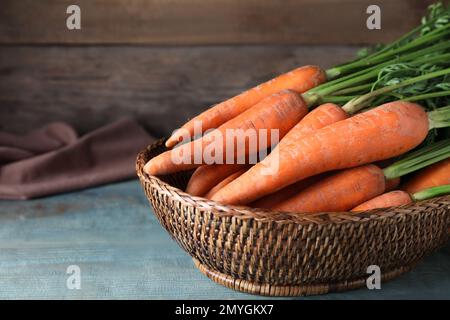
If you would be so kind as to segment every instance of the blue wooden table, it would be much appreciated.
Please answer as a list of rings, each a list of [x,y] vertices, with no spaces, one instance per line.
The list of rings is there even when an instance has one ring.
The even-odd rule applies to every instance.
[[[195,268],[191,259],[165,232],[153,214],[138,182],[134,180],[48,198],[24,202],[0,201],[0,299],[110,299],[252,299],[260,297],[236,292],[216,284],[204,276]],[[381,290],[362,289],[353,291],[305,298],[300,299],[339,299],[450,298],[450,244],[428,257],[411,272],[391,282],[383,283]],[[81,289],[68,289],[67,280],[72,274],[65,273],[71,264],[79,267]]]

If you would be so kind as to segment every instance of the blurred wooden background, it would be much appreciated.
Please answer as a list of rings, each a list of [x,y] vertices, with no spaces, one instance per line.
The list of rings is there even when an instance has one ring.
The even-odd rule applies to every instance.
[[[208,106],[278,74],[303,64],[318,64],[325,67],[351,59],[360,45],[389,41],[418,24],[430,1],[424,0],[292,0],[279,1],[275,0],[82,0],[75,1],[56,0],[2,0],[0,4],[0,131],[25,132],[49,121],[66,120],[83,132],[90,130],[124,115],[134,116],[156,135],[165,135],[190,117]],[[368,30],[366,26],[366,8],[371,4],[379,4],[382,14],[382,30]],[[81,30],[67,30],[66,25],[66,7],[75,3],[81,7]]]

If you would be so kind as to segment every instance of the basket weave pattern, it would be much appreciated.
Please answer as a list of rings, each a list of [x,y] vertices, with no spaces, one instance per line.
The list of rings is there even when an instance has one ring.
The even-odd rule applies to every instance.
[[[347,212],[303,214],[284,213],[252,208],[222,205],[204,198],[191,196],[183,191],[192,172],[182,172],[161,177],[148,176],[143,171],[144,164],[150,159],[165,150],[163,140],[159,140],[138,155],[137,170],[141,183],[159,221],[170,234],[193,258],[198,268],[212,279],[229,287],[248,292],[269,295],[295,295],[314,294],[349,289],[364,285],[368,265],[379,265],[385,279],[390,279],[408,270],[423,257],[448,241],[450,225],[450,195],[397,208],[373,210],[368,212],[352,213]]]

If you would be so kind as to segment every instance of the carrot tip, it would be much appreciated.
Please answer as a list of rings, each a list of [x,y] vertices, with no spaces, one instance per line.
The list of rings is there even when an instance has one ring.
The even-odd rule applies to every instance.
[[[174,131],[170,137],[166,140],[165,145],[168,148],[170,148],[176,145],[181,140],[182,136],[179,129],[178,129]]]
[[[172,136],[165,142],[165,146],[168,148],[171,148],[176,144],[178,139],[173,136]]]
[[[146,163],[144,167],[144,172],[148,174],[149,175],[154,175],[155,173],[152,169],[153,167],[151,165],[150,161]]]
[[[219,193],[221,192],[219,191],[217,192],[210,197],[210,200],[218,202],[222,202],[223,200]]]

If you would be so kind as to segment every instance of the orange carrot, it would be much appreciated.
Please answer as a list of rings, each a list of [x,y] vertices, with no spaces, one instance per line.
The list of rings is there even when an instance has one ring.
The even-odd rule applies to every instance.
[[[320,67],[314,66],[305,66],[293,70],[257,86],[234,97],[216,105],[197,116],[189,121],[173,134],[166,142],[166,147],[172,147],[179,142],[182,137],[182,132],[187,131],[191,137],[194,135],[194,125],[196,121],[201,123],[203,132],[209,129],[216,128],[239,115],[249,109],[262,100],[269,96],[285,89],[289,89],[298,93],[302,93],[326,81],[326,77],[325,73]]]
[[[271,129],[277,129],[280,139],[305,116],[308,111],[306,104],[300,95],[290,90],[285,90],[272,95],[266,98],[252,107],[201,138],[173,149],[165,152],[150,160],[144,167],[145,172],[151,175],[169,174],[178,171],[191,169],[207,163],[203,153],[214,154],[213,158],[225,163],[226,159],[226,153],[230,154],[234,154],[234,161],[238,158],[240,152],[246,155],[259,151],[257,150],[250,150],[250,142],[249,136],[244,136],[244,139],[238,139],[236,134],[227,140],[227,130],[232,129],[234,133],[250,131],[256,135],[256,145],[261,148],[260,141],[260,129],[267,129],[266,141],[269,147],[272,143],[271,138]],[[226,150],[229,145],[234,146],[234,150]],[[187,161],[174,161],[174,159],[184,159]]]
[[[342,108],[335,104],[330,103],[326,103],[309,112],[294,128],[289,131],[285,137],[289,139],[300,139],[304,136],[312,133],[328,125],[348,118],[348,115]],[[252,207],[263,208],[269,209],[276,205],[282,201],[287,199],[296,194],[313,183],[324,177],[324,175],[320,175],[311,177],[293,184],[274,193],[260,199],[251,204]]]
[[[276,192],[259,199],[254,202],[250,204],[250,207],[259,208],[272,209],[278,205],[282,202],[294,196],[309,186],[315,183],[325,176],[323,174],[321,175],[313,176],[297,182],[286,187]]]
[[[413,202],[424,200],[444,195],[450,194],[450,184],[436,186],[419,191],[412,194],[401,190],[392,191],[381,195],[363,203],[359,205],[350,211],[364,211],[379,208],[383,208],[399,206],[409,204]]]
[[[239,170],[239,171],[232,174],[227,177],[220,182],[210,190],[209,191],[205,196],[205,198],[209,199],[219,190],[237,178],[244,173],[247,169],[245,169],[247,168]]]
[[[286,134],[285,138],[294,140],[300,139],[305,136],[336,122],[343,120],[348,118],[349,116],[341,107],[335,104],[331,103],[325,103],[316,108],[307,114]]]
[[[310,213],[315,212],[338,211],[345,211],[384,192],[385,188],[385,178],[382,170],[376,166],[372,165],[364,165],[339,172],[311,185],[296,195],[284,201],[273,207],[273,210],[293,212],[305,212]]]
[[[195,170],[190,179],[186,188],[186,192],[194,196],[203,196],[210,190],[220,182],[227,177],[232,174],[244,168],[247,165],[241,164],[214,164],[210,165],[205,165],[200,167]]]
[[[413,152],[387,167],[383,169],[372,164],[361,166],[357,168],[346,169],[313,184],[304,190],[289,198],[278,205],[272,208],[276,210],[310,212],[350,210],[361,203],[369,200],[395,187],[399,182],[399,177],[437,162],[445,157],[450,157],[450,139],[431,144]],[[436,194],[443,191],[440,189],[427,192],[420,197]],[[379,179],[381,174],[384,179]],[[342,200],[336,200],[342,197]]]
[[[420,144],[426,138],[429,127],[428,117],[423,108],[416,104],[402,101],[389,103],[327,126],[310,135],[298,139],[285,137],[267,157],[238,178],[217,192],[212,199],[225,204],[247,204],[257,199],[281,189],[286,186],[308,177],[332,170],[348,168],[389,158],[405,153]],[[270,168],[275,168],[276,174],[268,174]]]
[[[384,208],[404,205],[407,204],[412,203],[413,201],[409,193],[399,190],[394,190],[396,191],[391,191],[371,199],[355,207],[350,211],[365,211],[377,208]]]
[[[431,166],[426,168],[419,172],[408,181],[402,185],[401,189],[406,191],[410,193],[414,193],[427,188],[448,184],[450,184],[450,158],[439,162]]]

